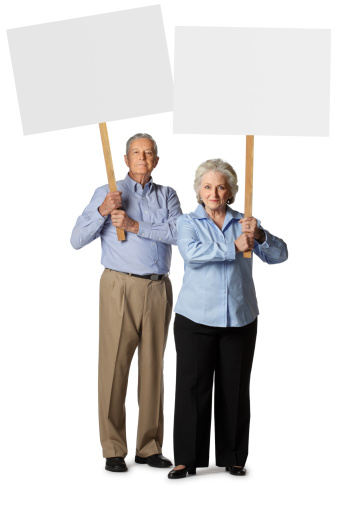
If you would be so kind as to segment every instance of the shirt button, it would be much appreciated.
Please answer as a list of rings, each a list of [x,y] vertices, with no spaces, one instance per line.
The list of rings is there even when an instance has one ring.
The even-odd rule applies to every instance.
[[[102,221],[100,218],[99,222],[101,223]]]
[[[149,212],[145,211],[145,215],[146,214]]]
[[[157,263],[157,260],[155,260],[155,263]]]
[[[144,200],[147,198],[143,197],[143,201]]]
[[[161,236],[159,239],[160,240],[162,240]]]
[[[155,242],[153,242],[152,244],[154,247],[155,243]]]
[[[142,236],[144,236],[144,233],[142,233]]]

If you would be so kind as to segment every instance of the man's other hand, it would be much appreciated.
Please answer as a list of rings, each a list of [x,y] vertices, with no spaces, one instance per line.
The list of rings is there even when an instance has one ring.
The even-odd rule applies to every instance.
[[[109,215],[112,211],[119,209],[122,205],[122,192],[116,191],[112,192],[109,192],[101,205],[98,209],[99,213],[104,217]]]
[[[114,210],[111,214],[111,219],[114,226],[124,230],[128,232],[131,232],[137,234],[139,229],[139,222],[133,220],[122,210]]]

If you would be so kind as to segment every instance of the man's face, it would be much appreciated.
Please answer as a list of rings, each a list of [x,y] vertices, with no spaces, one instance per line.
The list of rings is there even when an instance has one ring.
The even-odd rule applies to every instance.
[[[129,169],[129,176],[136,181],[149,181],[151,173],[158,163],[159,157],[155,157],[153,145],[152,141],[146,138],[135,139],[131,144],[128,155],[125,155],[125,162]]]

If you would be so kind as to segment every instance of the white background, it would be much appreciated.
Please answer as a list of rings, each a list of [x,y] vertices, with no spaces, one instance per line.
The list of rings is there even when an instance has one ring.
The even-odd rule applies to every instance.
[[[158,2],[61,0],[54,2],[13,0],[1,9],[1,265],[1,452],[1,499],[4,506],[114,505],[118,502],[174,505],[219,503],[262,506],[335,505],[337,500],[335,486],[337,441],[336,388],[337,241],[335,207],[337,192],[337,24],[333,0],[227,1],[166,0],[161,3],[172,67],[175,25],[254,27],[332,28],[331,131],[329,138],[283,137],[256,137],[254,171],[254,215],[262,220],[262,225],[288,243],[290,260],[278,266],[268,266],[255,259],[254,272],[260,311],[258,339],[252,377],[252,418],[247,477],[235,478],[214,466],[214,446],[212,437],[210,467],[185,481],[168,481],[167,471],[134,464],[137,416],[136,385],[136,360],[132,366],[127,400],[128,474],[113,474],[105,471],[99,442],[97,410],[98,294],[101,270],[99,241],[77,252],[68,243],[72,228],[96,187],[107,182],[98,125],[23,137],[5,29],[149,5]],[[222,157],[231,163],[239,173],[240,189],[234,208],[243,211],[245,137],[172,135],[172,113],[108,123],[116,177],[123,178],[126,171],[123,160],[125,139],[139,131],[152,133],[159,145],[160,162],[153,175],[156,182],[173,186],[179,194],[184,212],[193,210],[196,204],[192,187],[195,167],[207,158]],[[165,427],[164,454],[173,460],[172,433],[175,380],[175,348],[170,330],[165,361]],[[182,281],[183,263],[175,247],[171,273],[176,298]],[[134,57],[144,61],[144,73],[156,73],[156,62],[138,46]]]

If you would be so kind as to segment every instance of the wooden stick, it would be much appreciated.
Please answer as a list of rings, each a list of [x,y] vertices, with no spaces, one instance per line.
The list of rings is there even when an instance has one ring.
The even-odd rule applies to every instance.
[[[246,135],[246,166],[245,189],[245,204],[244,217],[252,217],[252,209],[253,187],[253,170],[254,148],[254,135]],[[251,250],[242,253],[244,258],[251,258]]]
[[[108,134],[106,123],[100,123],[99,125],[104,156],[108,180],[109,188],[110,192],[117,191],[116,181],[114,171],[111,153]],[[125,240],[125,234],[123,229],[116,228],[117,232],[117,237],[119,241]]]

